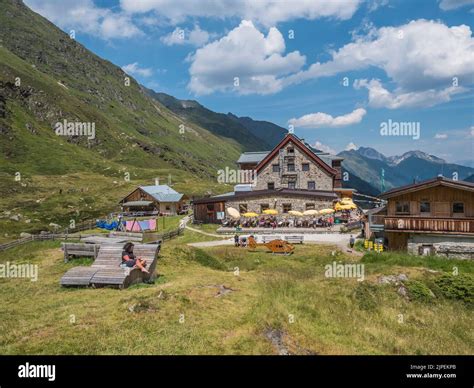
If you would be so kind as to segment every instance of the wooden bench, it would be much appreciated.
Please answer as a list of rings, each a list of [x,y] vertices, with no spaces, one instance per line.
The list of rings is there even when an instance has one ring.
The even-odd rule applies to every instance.
[[[284,236],[284,240],[290,243],[295,243],[302,244],[304,241],[304,236],[302,235],[287,235],[289,236]]]
[[[143,233],[135,232],[129,232],[113,231],[108,234],[108,237],[123,237],[129,239],[127,240],[133,241],[142,242],[144,237]]]
[[[122,245],[111,244],[101,246],[97,257],[91,267],[75,267],[69,270],[61,279],[60,284],[63,286],[91,286],[95,287],[106,286],[111,286],[121,288],[126,288],[133,284],[153,279],[160,248],[160,244],[136,244],[134,247],[134,253],[137,257],[141,257],[147,261],[147,267],[149,274],[143,272],[138,268],[124,268],[120,265],[122,261]]]
[[[68,263],[70,256],[76,256],[80,257],[81,256],[94,257],[96,260],[100,247],[98,244],[73,243],[72,243],[67,242],[62,244],[62,249],[64,252],[64,262]]]

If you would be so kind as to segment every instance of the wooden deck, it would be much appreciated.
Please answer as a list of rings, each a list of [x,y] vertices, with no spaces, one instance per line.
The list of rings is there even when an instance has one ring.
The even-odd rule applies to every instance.
[[[63,286],[91,286],[95,287],[106,286],[111,286],[121,288],[125,288],[133,284],[149,280],[153,278],[156,267],[160,246],[159,244],[136,244],[134,247],[134,252],[137,257],[141,257],[147,261],[147,268],[150,272],[150,274],[143,273],[139,268],[121,268],[121,263],[122,245],[114,244],[103,244],[100,248],[98,255],[94,263],[89,267],[75,267],[69,270],[61,279],[60,284]]]

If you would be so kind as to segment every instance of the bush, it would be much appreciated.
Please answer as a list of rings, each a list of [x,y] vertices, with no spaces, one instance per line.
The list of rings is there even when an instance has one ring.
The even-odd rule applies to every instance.
[[[438,278],[434,281],[440,292],[445,298],[449,299],[453,299],[462,301],[472,307],[474,307],[474,277],[471,275],[456,275],[445,274]]]
[[[365,310],[372,311],[377,308],[377,293],[378,291],[377,286],[366,282],[360,282],[356,288],[354,293],[354,297],[357,302],[360,309]]]
[[[428,302],[432,300],[435,296],[429,287],[422,282],[417,280],[411,280],[404,282],[406,288],[410,299],[422,302]]]
[[[365,251],[364,242],[365,241],[361,239],[357,239],[355,243],[354,248],[356,251],[363,252]]]

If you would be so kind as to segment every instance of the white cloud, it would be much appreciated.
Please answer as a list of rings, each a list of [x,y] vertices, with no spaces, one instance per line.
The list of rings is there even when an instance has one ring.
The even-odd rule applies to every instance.
[[[161,38],[161,40],[164,44],[168,46],[175,45],[180,45],[189,44],[195,46],[201,46],[209,41],[210,35],[207,31],[200,29],[199,25],[195,25],[193,30],[183,29],[178,27],[172,32],[168,34]]]
[[[335,149],[331,148],[331,147],[324,144],[319,141],[316,141],[312,147],[318,150],[331,154],[335,154],[337,153]]]
[[[142,31],[134,24],[130,16],[122,12],[113,12],[108,9],[97,7],[92,0],[63,0],[56,2],[48,2],[41,0],[25,0],[26,5],[63,29],[74,29],[76,34],[83,33],[97,36],[103,39],[128,38],[143,35]]]
[[[445,11],[452,10],[468,5],[472,5],[474,4],[474,0],[441,0],[439,5],[441,9]]]
[[[122,67],[123,71],[130,75],[148,77],[152,75],[153,73],[152,69],[148,68],[144,68],[140,67],[138,63],[134,61],[134,63],[129,64]]]
[[[410,107],[429,107],[441,103],[450,101],[452,95],[466,91],[466,89],[458,86],[457,87],[451,86],[440,90],[433,89],[411,92],[405,92],[396,91],[393,93],[384,88],[379,80],[373,79],[369,81],[365,79],[355,80],[354,87],[357,89],[364,87],[368,89],[369,93],[369,106],[376,108],[383,108],[394,109]]]
[[[473,137],[474,137],[474,126],[471,126],[470,129],[470,136]]]
[[[474,41],[470,27],[465,25],[449,27],[440,22],[430,21],[419,19],[398,27],[384,27],[377,29],[372,29],[363,37],[357,35],[354,42],[347,44],[338,50],[331,53],[333,59],[324,63],[316,62],[306,70],[290,76],[284,81],[284,85],[294,84],[310,79],[332,76],[341,73],[375,67],[383,70],[389,78],[396,83],[396,95],[399,96],[405,93],[429,91],[433,89],[438,91],[428,93],[428,97],[435,100],[445,101],[454,89],[449,89],[453,84],[453,78],[456,77],[459,85],[467,85],[471,83],[474,75]],[[403,99],[413,100],[413,96],[404,96]]]
[[[362,108],[358,108],[352,112],[347,114],[335,117],[325,113],[320,112],[308,114],[303,116],[299,118],[293,118],[288,121],[288,123],[293,125],[296,127],[311,128],[332,127],[341,127],[350,125],[355,124],[360,122],[366,113],[366,110]]]
[[[358,147],[355,143],[351,142],[345,147],[346,152],[347,151],[356,150],[358,149]]]
[[[174,23],[178,23],[190,18],[202,17],[219,19],[236,17],[241,19],[245,19],[271,26],[281,22],[298,19],[307,19],[312,20],[325,17],[343,20],[350,19],[362,3],[362,0],[307,0],[293,1],[271,0],[201,0],[197,1],[183,0],[120,0],[121,7],[126,11],[132,13],[145,13],[152,11]]]
[[[446,134],[440,133],[436,133],[434,137],[436,139],[447,139],[448,137],[448,135]]]
[[[274,27],[270,28],[267,37],[257,29],[252,22],[243,20],[239,25],[225,36],[198,49],[189,59],[192,63],[189,70],[191,78],[188,86],[189,90],[198,95],[210,94],[216,91],[228,91],[233,90],[240,94],[267,94],[279,92],[282,88],[281,81],[282,77],[299,70],[305,64],[305,58],[297,50],[285,55],[285,41],[279,30]]]

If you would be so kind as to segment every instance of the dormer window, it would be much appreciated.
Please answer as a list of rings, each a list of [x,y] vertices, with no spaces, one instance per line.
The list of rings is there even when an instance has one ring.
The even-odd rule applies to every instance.
[[[287,147],[287,153],[290,155],[294,155],[294,149],[293,147],[289,147],[288,149]]]

